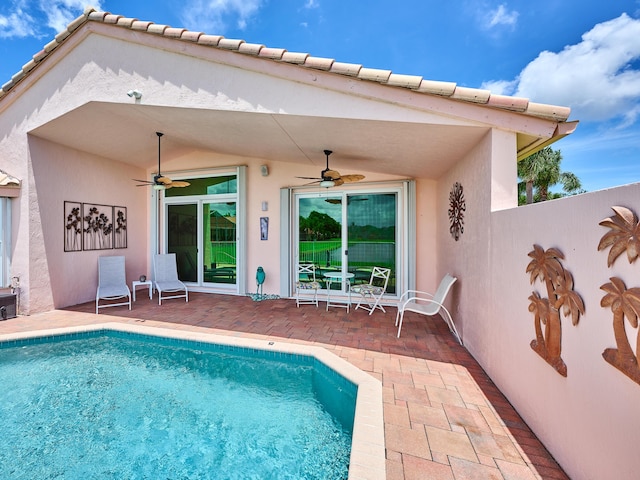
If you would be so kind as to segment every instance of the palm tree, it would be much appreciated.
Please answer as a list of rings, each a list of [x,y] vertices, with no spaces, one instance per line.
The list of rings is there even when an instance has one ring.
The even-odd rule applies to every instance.
[[[598,251],[611,247],[608,258],[608,267],[611,267],[615,261],[626,250],[629,263],[633,263],[638,257],[640,253],[640,223],[636,214],[627,208],[613,205],[612,209],[616,214],[600,222],[599,225],[606,227],[610,229],[601,239],[598,246]]]
[[[611,277],[611,282],[599,287],[607,293],[601,300],[601,307],[610,307],[614,315],[613,323],[614,333],[617,349],[605,349],[603,356],[607,361],[640,384],[640,370],[637,359],[629,343],[625,327],[624,319],[627,318],[632,327],[637,328],[640,311],[640,288],[633,288],[627,289],[623,281],[617,277]],[[640,343],[640,336],[637,343]]]
[[[545,201],[550,197],[549,188],[560,183],[565,194],[559,194],[561,196],[583,192],[581,183],[578,177],[574,174],[570,172],[562,172],[560,166],[562,159],[562,155],[560,150],[553,150],[550,146],[545,148],[524,159],[519,162],[517,168],[519,183],[519,190],[525,190],[525,200],[519,199],[519,204],[530,204],[535,201]],[[552,199],[559,195],[551,194]],[[536,191],[534,196],[534,188]]]
[[[573,289],[573,278],[570,272],[564,269],[564,277],[558,277],[555,292],[557,298],[554,307],[559,310],[562,308],[562,312],[565,318],[571,316],[573,326],[578,324],[580,314],[584,315],[585,311],[583,300]]]

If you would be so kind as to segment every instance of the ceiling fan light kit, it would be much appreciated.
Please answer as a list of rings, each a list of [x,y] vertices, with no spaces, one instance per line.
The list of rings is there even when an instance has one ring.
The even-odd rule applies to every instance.
[[[337,171],[329,168],[329,157],[333,152],[330,150],[324,150],[324,154],[326,155],[326,168],[321,171],[320,178],[314,177],[296,177],[298,178],[310,180],[315,180],[306,185],[314,184],[318,183],[320,187],[329,188],[342,185],[345,183],[351,183],[363,180],[366,176],[359,174],[342,175]]]

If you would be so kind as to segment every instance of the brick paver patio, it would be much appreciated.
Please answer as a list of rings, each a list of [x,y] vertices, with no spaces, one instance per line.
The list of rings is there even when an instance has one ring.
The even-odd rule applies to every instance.
[[[388,480],[439,479],[461,480],[474,479],[568,479],[566,475],[465,348],[458,344],[442,320],[422,317],[411,313],[406,314],[401,338],[397,339],[394,325],[396,308],[389,307],[386,314],[377,310],[371,317],[367,312],[333,308],[327,313],[322,302],[320,308],[307,305],[296,308],[295,300],[279,299],[256,302],[246,297],[192,293],[188,303],[178,299],[165,301],[161,307],[141,290],[131,312],[125,307],[107,308],[96,316],[93,302],[61,310],[0,322],[0,334],[103,322],[144,322],[150,326],[213,331],[218,334],[285,338],[297,343],[310,343],[324,347],[382,381],[386,452],[386,474]]]

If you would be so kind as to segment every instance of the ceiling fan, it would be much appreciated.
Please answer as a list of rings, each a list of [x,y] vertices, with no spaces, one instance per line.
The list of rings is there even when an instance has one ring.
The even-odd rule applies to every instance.
[[[185,181],[174,181],[169,178],[162,175],[160,165],[161,138],[164,134],[160,132],[155,132],[158,137],[158,167],[157,174],[154,176],[153,181],[135,179],[133,180],[142,183],[136,186],[147,186],[152,185],[154,189],[159,190],[163,190],[168,188],[177,187],[186,187],[190,185],[190,183]]]
[[[309,184],[319,183],[320,186],[327,188],[335,186],[339,186],[345,183],[351,183],[363,180],[366,176],[358,174],[341,175],[338,171],[329,169],[329,156],[333,152],[330,150],[324,150],[324,154],[326,155],[326,168],[322,170],[319,178],[315,177],[296,177],[302,179],[315,180]]]

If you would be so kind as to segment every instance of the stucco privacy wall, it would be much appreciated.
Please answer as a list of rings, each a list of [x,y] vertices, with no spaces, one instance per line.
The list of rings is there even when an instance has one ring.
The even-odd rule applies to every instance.
[[[145,172],[126,164],[118,163],[71,149],[31,136],[29,143],[34,180],[32,194],[38,201],[31,204],[34,208],[31,214],[31,256],[30,271],[31,311],[40,311],[82,303],[94,299],[97,285],[97,273],[98,257],[105,255],[125,255],[127,280],[129,284],[143,274],[149,274],[147,267],[147,243],[149,227],[147,201],[150,189],[136,188],[130,179],[144,176]],[[73,252],[64,252],[64,201],[70,201],[127,207],[127,248]],[[50,298],[51,304],[45,303]]]
[[[624,252],[611,268],[607,267],[608,250],[598,252],[599,239],[609,230],[597,224],[614,214],[610,206],[624,206],[640,213],[640,183],[491,214],[491,231],[493,240],[491,249],[492,281],[490,316],[482,316],[481,340],[493,348],[472,352],[530,426],[572,478],[625,479],[638,478],[640,467],[638,448],[640,444],[640,386],[605,361],[601,355],[605,348],[615,348],[612,311],[599,305],[605,293],[599,288],[615,276],[620,277],[628,288],[640,286],[640,263],[629,264]],[[528,312],[529,296],[534,290],[546,297],[546,288],[537,282],[532,286],[526,269],[534,243],[546,249],[553,247],[564,253],[563,266],[573,274],[575,291],[583,298],[586,311],[575,327],[570,319],[562,318],[562,357],[567,366],[567,378],[562,377],[531,349],[529,344],[535,337],[532,313]],[[625,320],[628,338],[634,350],[638,331]]]
[[[477,147],[438,181],[438,206],[437,211],[438,227],[438,274],[439,278],[449,273],[458,278],[451,295],[452,315],[465,345],[471,350],[486,347],[481,339],[483,326],[477,317],[484,315],[489,309],[489,298],[487,294],[491,283],[489,249],[492,240],[490,233],[490,213],[493,205],[499,207],[515,203],[517,197],[515,191],[510,195],[505,194],[514,183],[516,176],[514,156],[515,134],[495,130],[488,133]],[[464,215],[464,232],[456,242],[449,231],[449,194],[455,182],[462,184],[466,208]]]

